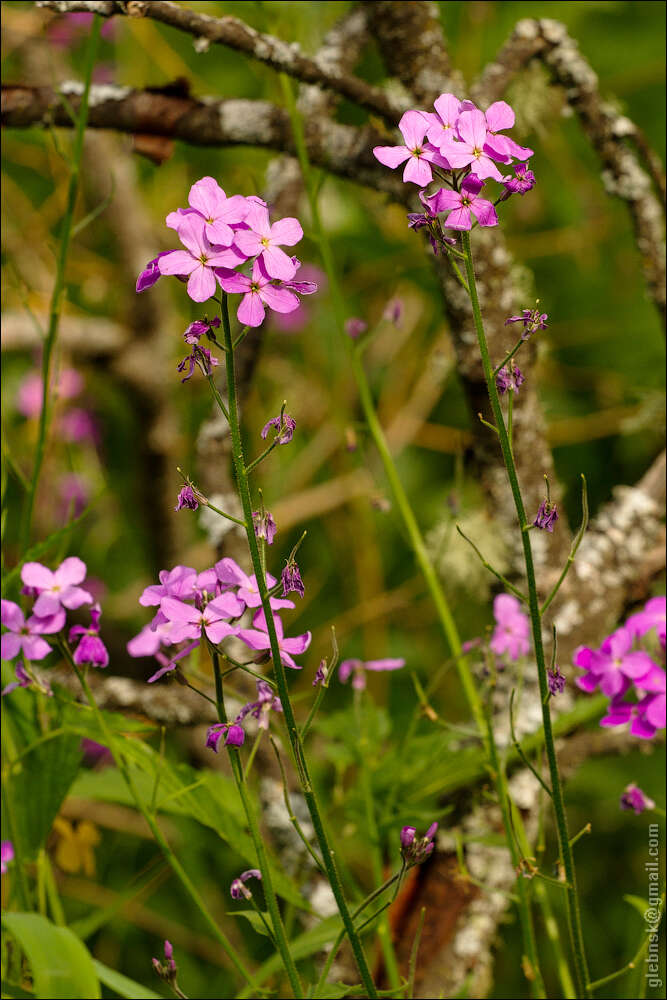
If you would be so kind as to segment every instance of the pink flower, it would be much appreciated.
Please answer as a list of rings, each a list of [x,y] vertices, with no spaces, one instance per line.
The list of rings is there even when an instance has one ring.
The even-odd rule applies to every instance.
[[[1,604],[0,621],[7,629],[0,641],[0,654],[3,660],[11,660],[22,651],[26,660],[42,660],[51,652],[51,646],[40,636],[59,632],[65,624],[65,613],[61,610],[49,617],[39,618],[33,615],[26,621],[23,612],[15,602],[2,599]]]
[[[207,238],[205,231],[207,225],[198,213],[191,211],[182,213],[177,229],[178,235],[186,250],[174,250],[159,257],[157,265],[162,275],[188,276],[187,291],[190,298],[197,302],[204,302],[214,295],[216,288],[216,280],[214,269],[220,267],[232,267],[239,262],[239,255],[230,249],[221,250],[213,246]]]
[[[529,622],[527,617],[521,609],[521,605],[518,599],[512,595],[500,594],[495,597],[493,607],[496,624],[490,643],[491,650],[498,655],[508,654],[510,660],[515,661],[528,654],[530,650],[529,631]]]
[[[638,686],[640,680],[650,673],[655,665],[649,654],[641,650],[633,650],[633,635],[627,628],[621,627],[605,639],[598,650],[592,650],[587,647],[578,647],[574,657],[574,664],[588,672],[584,676],[577,678],[576,683],[580,689],[591,692],[599,685],[601,691],[610,698],[624,693],[628,686],[627,682],[632,681]]]
[[[512,158],[522,161],[528,160],[533,154],[533,150],[519,145],[511,138],[500,133],[514,126],[515,122],[515,115],[513,110],[505,101],[496,101],[488,108],[485,114],[485,120],[487,131],[486,144],[495,160],[505,163],[511,163]]]
[[[188,201],[190,207],[204,219],[204,229],[205,235],[211,244],[230,248],[236,234],[231,226],[243,221],[248,211],[248,202],[240,195],[234,195],[228,198],[224,191],[212,177],[206,176],[195,183],[190,189]],[[171,212],[167,219],[167,225],[179,230],[183,216]]]
[[[389,658],[364,662],[358,659],[349,659],[342,662],[339,668],[339,680],[345,684],[352,674],[352,686],[358,690],[363,690],[366,686],[365,671],[390,671],[402,668],[405,664],[405,660],[401,658]]]
[[[444,211],[449,211],[444,227],[459,230],[470,230],[472,226],[471,212],[482,226],[487,227],[498,225],[498,220],[496,212],[492,203],[478,196],[484,185],[483,181],[473,174],[469,174],[462,182],[460,193],[443,187],[434,195],[427,199],[429,206],[436,215]]]
[[[246,229],[240,229],[236,232],[235,241],[236,245],[247,258],[256,257],[262,261],[266,273],[270,278],[288,280],[294,277],[296,269],[292,259],[279,247],[296,245],[303,238],[303,229],[296,218],[283,218],[270,225],[268,209],[264,205],[255,203],[248,208],[245,220]],[[276,311],[292,311],[277,309]]]
[[[251,327],[260,326],[265,317],[265,306],[277,312],[288,313],[298,309],[299,301],[296,294],[284,285],[280,286],[274,285],[271,279],[261,263],[261,259],[257,258],[253,263],[251,278],[227,269],[218,272],[218,279],[223,290],[229,293],[244,293],[237,312],[238,322]]]
[[[27,374],[20,384],[16,399],[16,406],[19,412],[27,418],[35,418],[39,416],[42,408],[43,386],[43,380],[40,374],[34,371]],[[80,394],[84,386],[84,380],[80,373],[74,369],[65,368],[53,380],[51,384],[52,391],[59,399],[71,399]]]
[[[434,103],[436,113],[423,113],[428,125],[426,137],[438,149],[456,134],[456,124],[462,108],[462,103],[454,94],[446,93],[439,96]]]
[[[498,156],[493,147],[487,144],[487,123],[483,112],[476,109],[462,111],[457,120],[457,128],[458,140],[446,138],[441,145],[441,152],[453,169],[460,169],[469,165],[472,172],[482,179],[490,177],[498,181],[502,181],[502,175],[491,157]]]
[[[99,623],[101,615],[101,610],[99,604],[95,604],[91,609],[91,624],[89,628],[78,625],[72,627],[69,632],[69,641],[72,642],[75,638],[79,639],[73,656],[74,662],[80,665],[88,665],[103,668],[107,666],[109,662],[108,651],[99,636]]]
[[[164,597],[161,602],[161,611],[169,621],[174,624],[169,636],[170,643],[175,644],[185,639],[199,639],[203,630],[210,642],[216,645],[229,635],[236,635],[238,631],[236,627],[229,624],[229,619],[238,617],[243,613],[244,605],[230,592],[216,598],[207,604],[203,611],[170,597]]]
[[[189,567],[178,565],[171,570],[162,570],[159,574],[159,584],[146,587],[139,598],[139,603],[143,606],[155,606],[160,604],[163,597],[168,596],[176,598],[182,601],[193,599],[195,595],[196,571]]]
[[[642,611],[630,616],[626,623],[626,628],[636,637],[640,637],[655,628],[659,640],[664,648],[666,633],[666,598],[662,595],[649,600]]]
[[[293,638],[284,638],[282,620],[277,616],[273,617],[282,663],[293,669],[301,669],[300,665],[293,660],[292,656],[302,654],[309,647],[312,637],[311,631]],[[253,618],[253,629],[243,629],[238,632],[238,637],[252,649],[257,650],[270,650],[270,641],[267,631],[267,625],[263,610],[259,610]]]
[[[33,608],[33,613],[40,618],[51,616],[59,612],[62,608],[73,610],[86,603],[93,603],[93,597],[89,592],[78,586],[85,578],[87,572],[85,563],[77,557],[69,557],[53,572],[38,562],[29,562],[24,564],[21,571],[21,578],[25,586],[37,592],[38,596]]]
[[[433,180],[431,163],[449,169],[450,164],[438,152],[435,148],[425,141],[425,136],[431,124],[425,114],[415,110],[409,110],[404,113],[398,126],[406,144],[402,146],[378,146],[373,149],[374,156],[383,164],[393,169],[407,161],[403,174],[403,182],[414,183],[424,188]]]

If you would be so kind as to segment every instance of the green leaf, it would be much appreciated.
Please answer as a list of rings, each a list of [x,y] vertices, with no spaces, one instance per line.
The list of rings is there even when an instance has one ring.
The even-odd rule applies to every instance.
[[[238,911],[228,911],[227,916],[238,916],[247,919],[256,932],[266,937],[270,936],[266,926],[257,912],[253,910],[242,910]]]
[[[101,996],[100,985],[91,956],[79,939],[67,927],[58,927],[41,915],[29,913],[10,912],[2,914],[2,923],[15,938],[25,954],[31,968],[35,995],[42,1000],[79,1000],[83,998],[98,1000]]]
[[[78,771],[82,757],[79,736],[61,733],[56,736],[39,742],[13,764],[10,773],[11,793],[21,838],[23,856],[28,859],[35,856],[44,843],[63,802]],[[21,794],[16,794],[20,788]]]
[[[108,967],[97,960],[93,959],[94,968],[101,982],[120,996],[132,1000],[161,1000],[160,995],[120,973]]]
[[[627,894],[623,896],[623,900],[635,909],[640,915],[644,919],[646,911],[650,904],[646,900],[634,895]]]

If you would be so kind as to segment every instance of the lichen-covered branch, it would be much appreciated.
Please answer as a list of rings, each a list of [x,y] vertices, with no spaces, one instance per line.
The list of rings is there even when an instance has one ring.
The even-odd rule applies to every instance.
[[[215,17],[166,0],[128,0],[38,0],[37,6],[61,13],[88,11],[107,17],[118,15],[149,18],[193,35],[197,51],[205,51],[211,43],[223,45],[238,51],[304,83],[316,85],[332,91],[381,116],[393,123],[405,108],[400,101],[394,100],[380,89],[353,75],[344,73],[325,57],[311,58],[303,54],[296,43],[289,43],[269,34],[257,31],[238,18],[231,16]]]
[[[538,58],[547,68],[553,81],[564,89],[565,96],[601,161],[603,182],[607,191],[625,201],[630,212],[650,294],[664,320],[666,304],[665,276],[664,209],[654,191],[653,184],[664,194],[664,176],[657,157],[646,146],[644,138],[632,121],[601,97],[596,74],[581,53],[576,42],[561,23],[550,19],[525,19],[518,23],[509,39],[494,61],[486,67],[470,94],[484,106],[501,97],[513,76],[533,60]],[[643,164],[627,140],[635,140],[644,160]]]
[[[237,99],[221,100],[179,97],[153,90],[139,90],[109,85],[92,85],[90,101],[89,128],[163,136],[202,146],[227,146],[250,145],[295,154],[289,115],[285,110],[269,102]],[[406,197],[405,186],[385,170],[380,170],[372,154],[372,147],[387,139],[371,126],[357,127],[341,124],[316,115],[306,121],[308,151],[312,162],[336,174],[389,193],[400,201]],[[76,109],[80,87],[76,82],[65,82],[59,91],[46,87],[7,84],[2,87],[2,124],[6,127],[23,128],[40,125],[71,127],[71,120],[61,98],[61,92]]]

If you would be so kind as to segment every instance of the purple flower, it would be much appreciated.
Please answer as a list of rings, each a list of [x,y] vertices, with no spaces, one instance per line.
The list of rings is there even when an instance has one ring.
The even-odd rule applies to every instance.
[[[261,434],[262,439],[266,439],[271,427],[275,427],[278,432],[274,439],[274,444],[281,445],[289,443],[292,439],[294,431],[296,427],[296,421],[289,415],[283,413],[269,420],[262,429]]]
[[[513,158],[520,160],[528,160],[533,154],[533,150],[526,147],[522,147],[509,137],[501,134],[506,130],[513,127],[515,123],[515,115],[513,110],[505,101],[499,101],[492,104],[485,113],[485,120],[487,131],[486,144],[492,157],[501,162],[510,163]]]
[[[136,284],[136,292],[140,293],[155,285],[162,275],[159,266],[159,260],[163,257],[171,253],[171,251],[164,251],[159,254],[147,264],[145,269],[139,274]]]
[[[39,595],[33,608],[33,613],[40,618],[51,616],[59,612],[61,608],[73,610],[84,604],[94,602],[91,594],[78,586],[85,578],[87,572],[85,563],[77,557],[69,557],[53,572],[38,562],[29,562],[24,564],[21,571],[21,578],[25,586],[30,588]]]
[[[655,629],[658,638],[662,646],[665,647],[666,625],[666,598],[662,595],[649,600],[642,611],[629,617],[625,627],[636,637],[641,637],[651,630]]]
[[[243,745],[245,737],[244,729],[236,723],[219,723],[209,727],[207,732],[206,747],[211,749],[217,753],[220,740],[224,737],[224,744],[228,746],[239,747]]]
[[[484,113],[474,107],[474,109],[462,111],[458,117],[456,124],[457,139],[447,135],[439,148],[451,167],[456,170],[470,165],[472,173],[481,179],[490,178],[501,181],[502,177],[494,160],[500,158],[495,148],[487,142],[488,134],[487,123]]]
[[[3,840],[0,844],[0,873],[5,874],[8,868],[8,866],[14,859],[14,850],[12,842],[8,840]]]
[[[258,539],[264,539],[268,545],[273,544],[277,527],[272,515],[268,510],[263,512],[253,512],[252,516],[254,525],[255,534]]]
[[[530,649],[529,634],[530,628],[528,618],[522,610],[519,600],[512,595],[500,594],[495,597],[493,607],[496,624],[490,643],[490,649],[498,655],[507,654],[510,660],[515,661],[529,653]]]
[[[240,710],[234,722],[239,724],[249,715],[257,720],[261,729],[269,730],[269,715],[270,711],[282,712],[282,705],[280,699],[275,695],[272,686],[265,681],[257,680],[257,700],[247,704]]]
[[[553,670],[549,669],[547,676],[548,686],[550,694],[554,696],[561,694],[565,689],[566,683],[566,679],[556,664]]]
[[[517,193],[522,196],[534,187],[536,183],[536,179],[532,170],[528,169],[528,164],[521,163],[516,166],[514,176],[508,175],[502,178],[502,183],[505,190],[500,200],[507,200],[513,194]]]
[[[241,324],[251,327],[259,327],[265,318],[265,306],[279,313],[289,313],[299,308],[299,298],[287,284],[275,285],[259,257],[253,262],[252,277],[237,273],[226,268],[218,269],[218,279],[223,290],[229,293],[244,293],[236,316]]]
[[[237,634],[237,628],[229,624],[230,619],[239,617],[243,613],[244,605],[234,594],[226,593],[209,602],[202,611],[179,600],[169,597],[162,598],[160,607],[167,620],[174,624],[169,636],[171,645],[186,639],[199,639],[203,631],[211,643],[216,646],[227,636]]]
[[[303,599],[305,590],[298,565],[293,559],[287,563],[282,572],[281,579],[283,597],[287,597],[288,593],[295,592]]]
[[[449,169],[450,164],[439,153],[436,148],[424,140],[429,126],[425,114],[415,110],[410,110],[405,112],[399,122],[398,127],[406,144],[402,146],[378,146],[373,149],[373,154],[382,164],[394,169],[407,161],[403,174],[403,182],[414,183],[424,189],[433,179],[431,163]]]
[[[533,522],[533,526],[553,534],[554,525],[558,518],[557,505],[546,500],[542,500],[537,513]]]
[[[487,200],[478,197],[485,183],[478,177],[470,173],[462,182],[460,193],[443,187],[427,200],[435,213],[450,212],[443,224],[447,228],[459,230],[470,230],[472,226],[472,213],[482,227],[490,227],[498,224],[498,218],[493,204]]]
[[[16,681],[10,683],[2,690],[1,695],[4,696],[10,693],[20,687],[24,688],[32,685],[33,681],[26,671],[22,663],[18,662],[15,668]]]
[[[261,604],[261,599],[255,575],[250,577],[244,573],[235,561],[229,557],[225,557],[214,565],[218,581],[227,588],[231,586],[237,587],[237,596],[249,608],[258,608]],[[273,610],[279,610],[283,608],[295,608],[294,601],[270,597],[270,605]],[[277,583],[276,578],[267,573],[266,578],[267,589],[271,590]]]
[[[651,799],[635,784],[631,782],[626,788],[620,799],[620,808],[626,811],[633,810],[637,816],[646,810],[651,810],[655,808],[655,802]]]
[[[438,828],[438,822],[433,822],[422,838],[416,838],[416,828],[408,826],[403,827],[400,833],[401,852],[406,866],[410,867],[424,862],[433,852],[435,845],[433,840]]]
[[[173,947],[169,941],[165,939],[164,946],[165,963],[161,963],[157,958],[152,958],[152,964],[157,974],[162,980],[171,985],[175,984],[177,975],[177,967],[173,957]]]
[[[190,355],[186,356],[177,366],[177,371],[182,372],[188,367],[187,373],[181,381],[183,383],[192,377],[195,367],[198,365],[204,376],[208,377],[212,374],[213,368],[219,364],[218,360],[211,353],[209,349],[195,344]]]
[[[213,328],[219,328],[221,322],[219,317],[215,317],[211,321],[205,320],[197,320],[192,322],[187,328],[183,335],[185,342],[190,345],[198,344],[200,337],[204,335],[215,337],[212,332]]]
[[[159,605],[163,597],[168,596],[184,601],[194,598],[197,575],[195,570],[189,567],[178,565],[171,570],[162,570],[159,574],[159,584],[146,587],[139,598],[139,604],[145,607]]]
[[[346,334],[352,339],[356,339],[367,330],[368,325],[364,320],[358,317],[350,317],[345,322],[344,326]]]
[[[598,650],[593,650],[587,647],[579,647],[574,654],[574,664],[585,670],[587,675],[577,678],[576,684],[580,689],[591,692],[599,685],[601,691],[610,698],[624,694],[632,682],[638,683],[648,675],[650,677],[657,666],[646,651],[632,649],[633,637],[630,631],[623,627],[617,630],[605,639]]]
[[[365,671],[377,672],[384,671],[391,671],[402,668],[405,664],[405,660],[401,658],[388,658],[364,662],[359,659],[348,659],[341,662],[339,669],[339,680],[345,684],[352,675],[352,686],[357,690],[363,690],[366,686]]]
[[[400,327],[404,311],[404,305],[402,300],[398,298],[392,298],[387,303],[383,312],[383,318],[397,327]]]
[[[328,675],[327,668],[327,660],[322,659],[316,671],[312,684],[312,686],[320,686],[322,685],[327,686]]]
[[[199,640],[195,640],[186,644],[184,648],[168,657],[164,654],[158,648],[153,651],[155,658],[161,665],[159,669],[147,679],[147,683],[154,683],[163,676],[177,669],[179,661],[189,654],[193,649],[197,648],[200,644]],[[131,652],[131,655],[139,655],[137,654]],[[128,642],[128,651],[130,645]]]
[[[192,210],[204,220],[204,233],[210,244],[227,248],[231,246],[237,233],[231,226],[240,223],[245,219],[249,209],[249,204],[245,198],[239,195],[227,197],[214,178],[205,175],[190,188],[188,202]],[[171,213],[167,218],[167,224],[178,230],[184,216],[188,210],[182,210],[181,214]]]
[[[73,656],[74,662],[78,665],[88,665],[103,668],[107,666],[109,662],[108,651],[99,636],[99,623],[101,615],[101,610],[99,604],[95,604],[90,610],[91,624],[88,629],[79,625],[73,626],[69,632],[69,641],[72,642],[75,638],[80,637]]]
[[[304,653],[311,643],[312,635],[310,631],[298,636],[291,638],[284,637],[282,621],[276,614],[273,619],[282,663],[286,666],[295,669],[301,669],[300,665],[296,663],[292,657]],[[238,637],[253,650],[270,650],[271,643],[267,631],[267,624],[263,610],[259,610],[253,618],[253,629],[243,629],[238,632]]]
[[[261,881],[262,877],[261,872],[257,869],[252,869],[244,872],[237,878],[233,880],[230,886],[230,893],[233,899],[238,900],[242,897],[248,900],[252,898],[252,894],[245,884],[247,881],[253,878]]]
[[[511,363],[509,368],[505,365],[499,370],[496,376],[496,388],[501,396],[510,391],[518,393],[520,387],[526,379],[517,364]]]
[[[184,509],[197,510],[199,506],[199,502],[196,495],[192,489],[191,485],[187,484],[179,492],[175,509],[177,511]]]
[[[524,328],[522,334],[522,340],[527,340],[534,332],[547,329],[548,314],[539,312],[537,308],[533,309],[524,309],[520,315],[511,316],[505,320],[504,326],[516,323],[522,323]]]
[[[51,617],[38,617],[33,615],[26,621],[23,612],[15,602],[2,599],[1,604],[0,621],[7,629],[0,641],[0,654],[3,660],[11,660],[22,651],[26,660],[43,660],[51,651],[51,647],[41,636],[45,634],[53,634],[62,630],[65,623],[65,613],[61,608]]]
[[[158,267],[162,275],[188,276],[187,291],[190,298],[197,302],[205,302],[214,295],[216,288],[215,268],[227,268],[240,262],[240,255],[230,249],[222,250],[212,245],[206,235],[206,224],[198,213],[190,212],[181,215],[177,231],[185,250],[174,250],[160,256],[158,260]]]
[[[291,280],[297,271],[292,258],[279,247],[296,245],[303,237],[302,227],[296,218],[284,218],[271,225],[267,206],[259,204],[252,204],[246,213],[245,224],[248,228],[237,230],[235,243],[247,258],[256,257],[262,263],[267,275],[272,279]],[[285,309],[277,309],[286,312],[292,311]]]

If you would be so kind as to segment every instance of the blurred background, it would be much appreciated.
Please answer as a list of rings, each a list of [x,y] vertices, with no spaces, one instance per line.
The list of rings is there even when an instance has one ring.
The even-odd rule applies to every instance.
[[[35,518],[35,538],[45,537],[85,510],[66,544],[85,559],[102,605],[114,673],[145,679],[154,667],[126,656],[125,643],[148,619],[136,599],[159,571],[177,562],[203,569],[215,560],[218,525],[197,514],[175,511],[179,465],[208,491],[225,493],[231,480],[215,438],[208,387],[198,374],[182,386],[175,366],[185,353],[181,333],[202,312],[173,280],[137,296],[133,285],[142,263],[175,244],[164,215],[187,202],[188,187],[204,174],[214,175],[228,194],[266,194],[271,152],[252,149],[207,149],[98,132],[87,137],[77,219],[101,206],[101,211],[72,241],[67,268],[67,294],[57,356],[57,402]],[[506,206],[503,223],[527,306],[537,297],[550,318],[535,374],[571,522],[577,524],[579,475],[586,472],[592,515],[619,484],[637,482],[660,451],[664,438],[664,340],[657,311],[649,301],[626,206],[605,194],[596,155],[541,70],[533,68],[513,82],[507,97],[517,112],[517,139],[535,148],[536,189]],[[329,291],[304,198],[298,207],[306,235],[298,254],[322,289],[294,315],[271,320],[253,341],[243,405],[248,453],[260,451],[259,430],[285,401],[298,426],[293,442],[263,464],[258,479],[280,529],[271,557],[275,573],[305,528],[309,534],[299,557],[307,591],[291,621],[292,633],[312,629],[315,637],[296,690],[308,697],[314,668],[328,651],[332,624],[344,656],[404,656],[423,679],[444,659],[433,610],[400,529],[373,448],[360,426],[354,383],[341,368]],[[503,562],[478,486],[464,472],[463,456],[472,425],[458,377],[437,281],[419,240],[406,227],[404,210],[365,188],[327,176],[320,200],[349,314],[378,329],[367,359],[383,424],[447,585],[463,638],[480,635],[490,621],[491,585],[456,540],[455,518],[468,525],[483,550]],[[3,130],[3,200],[3,449],[8,462],[29,475],[40,407],[38,326],[47,315],[68,170],[62,153],[72,140],[62,129]],[[601,93],[638,124],[664,161],[664,4],[608,1],[586,3],[438,3],[453,62],[471,82],[523,16],[562,20],[599,76]],[[589,760],[569,782],[573,830],[591,821],[595,834],[577,847],[587,930],[598,976],[629,959],[642,922],[620,897],[644,892],[645,821],[618,811],[618,796],[628,781],[638,780],[659,803],[664,748],[640,748],[621,757]],[[68,914],[87,916],[92,901],[118,911],[90,934],[98,958],[150,984],[150,958],[166,935],[173,941],[190,995],[214,997],[226,988],[225,970],[204,938],[191,933],[184,900],[159,877],[146,896],[127,907],[121,898],[127,874],[152,864],[154,848],[119,823],[96,820],[95,875],[63,865]],[[146,19],[115,18],[103,33],[94,80],[131,87],[189,86],[193,96],[244,97],[283,102],[274,71],[224,48],[195,53],[191,38]],[[3,5],[3,80],[47,86],[80,79],[87,26],[19,2]],[[211,14],[229,13],[313,51],[348,3],[189,3]],[[223,856],[211,831],[180,817],[178,832],[191,847],[189,865],[204,880],[213,863],[217,884],[207,889],[219,908],[239,859]],[[409,675],[397,674],[370,682],[379,709],[378,748],[400,732],[415,699]],[[516,926],[504,926],[494,996],[513,997],[522,982]],[[363,867],[362,834],[343,801],[348,758],[332,752],[320,769],[338,790],[340,815],[351,827],[353,865]],[[22,494],[16,475],[8,474],[4,512],[5,565],[17,563]],[[385,79],[381,59],[371,43],[356,69],[375,84]],[[438,694],[450,719],[465,713],[454,677]],[[350,691],[335,684],[330,695],[330,736]],[[343,101],[340,119],[357,124],[367,116]],[[628,996],[622,979],[597,995]],[[397,298],[403,307],[397,323],[387,313]],[[175,741],[170,753],[187,757],[187,745]]]

